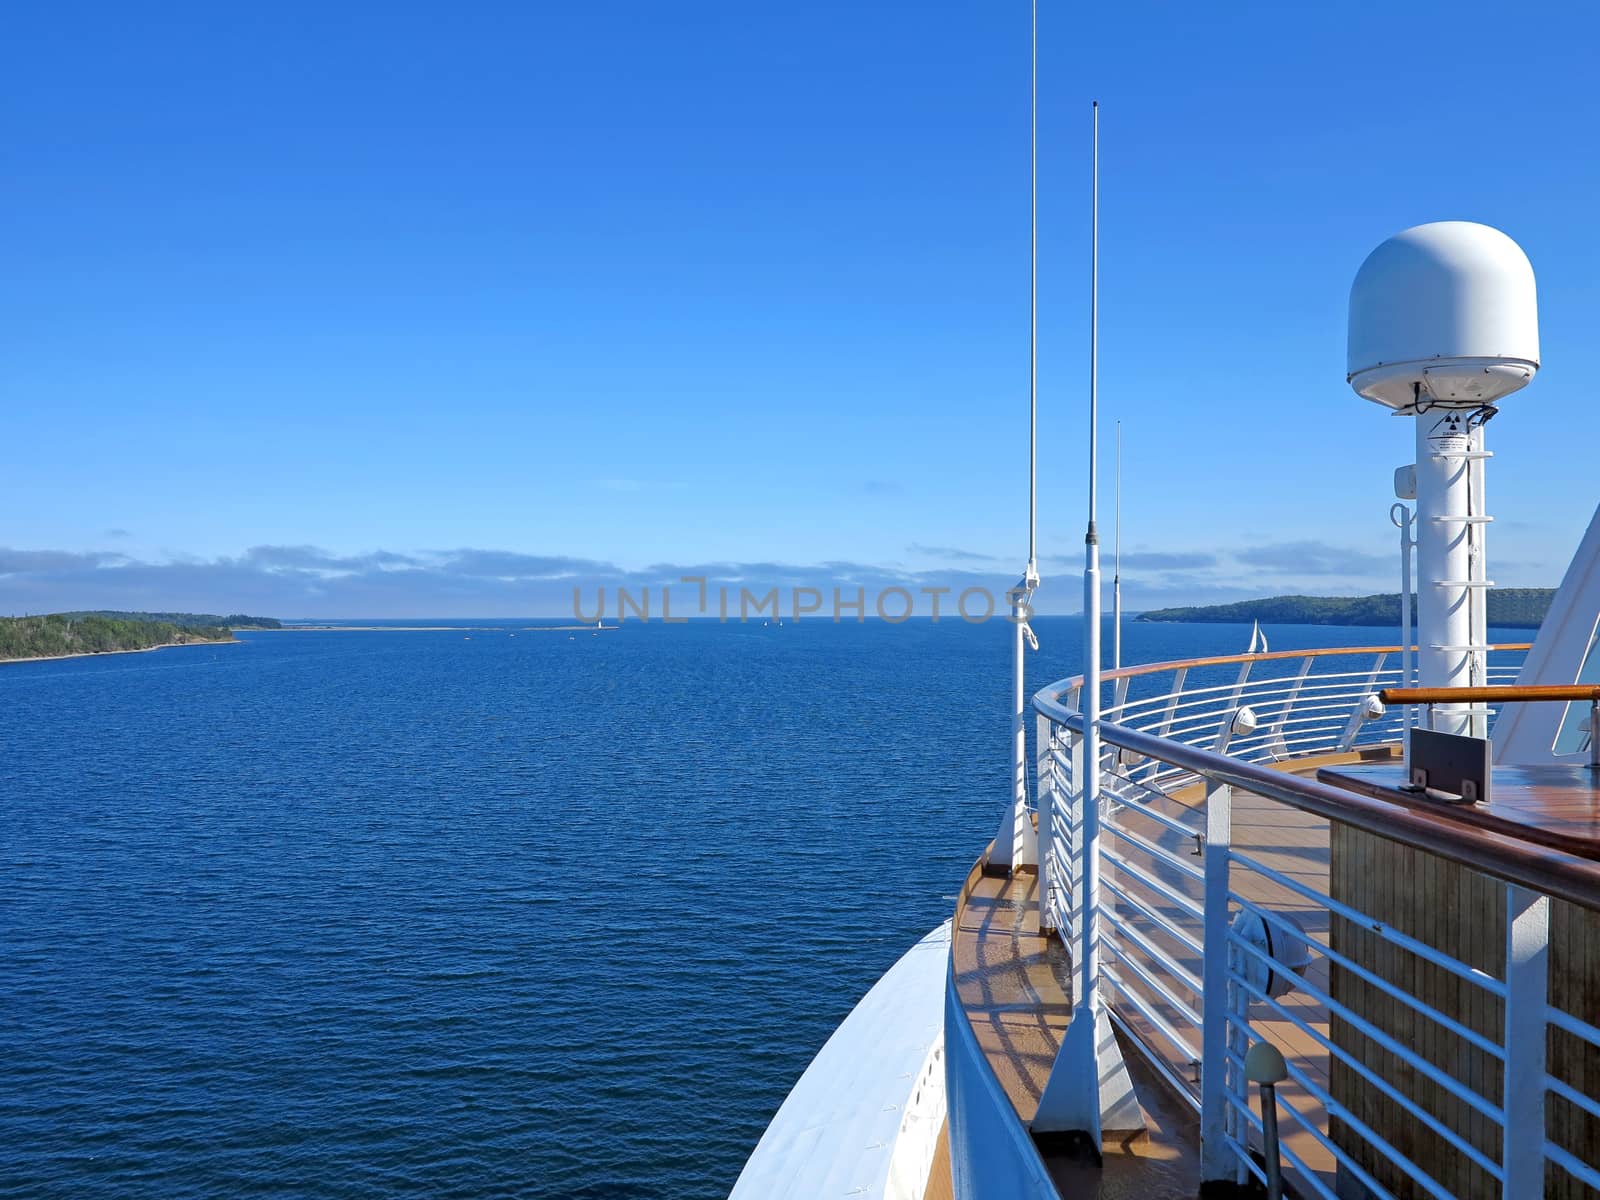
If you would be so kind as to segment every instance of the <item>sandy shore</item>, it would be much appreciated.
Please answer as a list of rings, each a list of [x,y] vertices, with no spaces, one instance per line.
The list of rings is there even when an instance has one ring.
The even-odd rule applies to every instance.
[[[240,644],[236,636],[225,639],[198,639],[190,641],[171,642],[153,646],[122,650],[90,651],[56,655],[13,658],[0,658],[0,665],[16,663],[47,661],[87,657],[100,657],[119,654],[144,653],[169,648],[191,646],[218,646]]]

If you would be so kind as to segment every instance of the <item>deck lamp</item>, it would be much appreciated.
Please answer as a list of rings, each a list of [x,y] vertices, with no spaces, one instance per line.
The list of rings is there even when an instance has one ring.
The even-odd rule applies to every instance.
[[[1271,1042],[1260,1040],[1251,1045],[1244,1058],[1244,1071],[1246,1078],[1260,1087],[1265,1172],[1269,1200],[1281,1200],[1283,1188],[1279,1143],[1275,1087],[1288,1079],[1287,1065],[1281,1052]]]

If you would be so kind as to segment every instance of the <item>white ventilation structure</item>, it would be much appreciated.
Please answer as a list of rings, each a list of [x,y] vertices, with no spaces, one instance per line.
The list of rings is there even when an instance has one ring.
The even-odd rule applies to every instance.
[[[1578,683],[1600,683],[1600,658],[1596,654],[1600,624],[1600,508],[1597,508],[1536,636],[1517,679],[1518,685],[1564,685]],[[1557,762],[1588,764],[1589,758],[1588,704],[1527,703],[1505,705],[1495,726],[1494,761],[1498,764],[1539,765]]]
[[[1418,683],[1424,687],[1475,686],[1486,682],[1486,528],[1491,519],[1484,508],[1484,425],[1501,399],[1525,386],[1540,366],[1533,270],[1519,246],[1499,230],[1471,222],[1449,221],[1415,226],[1387,240],[1368,256],[1352,285],[1349,308],[1347,380],[1360,395],[1416,420],[1417,583]],[[1465,706],[1439,706],[1434,727],[1449,732],[1484,734],[1483,712]]]

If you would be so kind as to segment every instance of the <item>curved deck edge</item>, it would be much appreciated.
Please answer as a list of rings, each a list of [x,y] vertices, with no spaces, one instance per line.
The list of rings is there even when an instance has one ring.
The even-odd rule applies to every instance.
[[[950,972],[945,991],[945,1016],[949,1110],[949,1144],[954,1196],[959,1200],[1054,1200],[1058,1197],[1042,1158],[999,1081],[975,1035],[958,993],[955,972]]]
[[[914,945],[878,980],[824,1044],[785,1099],[747,1161],[731,1193],[730,1200],[813,1200],[817,1197],[850,1195],[868,1200],[921,1200],[945,1117],[944,1005],[952,924],[947,920]]]

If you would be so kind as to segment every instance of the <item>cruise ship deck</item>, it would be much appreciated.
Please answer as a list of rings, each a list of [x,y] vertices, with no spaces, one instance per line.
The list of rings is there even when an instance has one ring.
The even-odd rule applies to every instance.
[[[952,968],[956,991],[990,1066],[1023,1122],[1032,1121],[1072,1012],[1070,955],[1060,940],[1040,932],[1038,872],[986,873],[980,860],[964,884],[953,927]],[[1149,1127],[1143,1133],[1105,1138],[1100,1170],[1053,1139],[1040,1139],[1042,1156],[1062,1195],[1112,1198],[1190,1193],[1199,1174],[1197,1118],[1167,1078],[1193,1078],[1199,1063],[1173,1051],[1150,1020],[1132,1010],[1122,1016],[1125,1053]],[[1239,794],[1234,803],[1234,845],[1315,891],[1328,890],[1329,822],[1255,797]],[[1302,1062],[1327,1086],[1329,1054],[1315,1039],[1329,1036],[1327,1007],[1301,996],[1287,998],[1311,1032],[1283,1020],[1257,1022],[1263,1036]],[[1254,900],[1294,914],[1310,936],[1326,941],[1328,913],[1280,887],[1252,879],[1247,892]],[[1311,757],[1284,766],[1293,774],[1309,777],[1324,767],[1398,762],[1389,746]],[[1335,1162],[1310,1133],[1299,1128],[1286,1131],[1285,1142],[1331,1186]],[[1204,798],[1200,788],[1190,787],[1166,796],[1165,811],[1176,820],[1194,819]],[[1327,1112],[1315,1096],[1291,1084],[1279,1093],[1321,1128],[1327,1128]],[[1132,816],[1127,826],[1156,843],[1176,844],[1176,836],[1152,820]],[[1201,961],[1175,940],[1151,931],[1178,960],[1198,975]],[[1147,1000],[1168,1023],[1182,1021],[1174,1004],[1147,989]],[[1308,966],[1308,977],[1326,991],[1329,981],[1325,960]],[[1187,879],[1168,882],[1200,903],[1200,889]],[[1153,1069],[1133,1048],[1134,1037],[1141,1052],[1160,1058],[1161,1069]],[[1137,880],[1115,881],[1137,891]]]
[[[1030,502],[1030,554],[1013,598],[1011,793],[994,838],[965,880],[952,922],[943,1008],[946,1119],[937,1154],[956,1200],[1288,1196],[1335,1200],[1600,1198],[1600,512],[1596,513],[1532,644],[1491,641],[1485,424],[1540,368],[1532,265],[1505,233],[1473,222],[1442,221],[1401,231],[1366,257],[1350,293],[1346,382],[1363,398],[1412,421],[1416,459],[1396,470],[1388,518],[1399,534],[1398,644],[1270,650],[1257,624],[1246,653],[1155,663],[1101,670],[1095,309],[1092,305],[1082,674],[1025,695],[1030,598],[1038,582],[1036,507]]]
[[[1060,942],[1040,934],[1037,913],[1037,876],[1021,874],[1013,878],[985,874],[976,866],[963,889],[954,926],[952,968],[955,987],[978,1044],[1021,1121],[1031,1122],[1071,1014],[1070,963]],[[1150,1129],[1142,1135],[1111,1140],[1104,1147],[1104,1170],[1066,1148],[1046,1149],[1043,1156],[1051,1178],[1063,1196],[1101,1197],[1110,1200],[1152,1195],[1152,1184],[1182,1193],[1188,1181],[1197,1177],[1197,1133],[1192,1116],[1181,1109],[1181,1101],[1158,1093],[1159,1080],[1152,1071],[1139,1071]]]
[[[1600,1100],[1600,846],[1600,773],[1575,766],[1495,769],[1480,804],[1451,804],[1405,789],[1407,731],[1432,720],[1425,693],[1406,690],[1403,647],[1348,647],[1161,663],[1109,673],[1094,828],[1086,820],[1081,679],[1040,693],[1034,805],[1018,805],[964,883],[953,923],[946,1028],[952,1110],[982,1090],[963,1071],[1004,1099],[1011,1141],[963,1116],[949,1125],[956,1194],[1082,1197],[1252,1195],[1261,1187],[1336,1200],[1374,1196],[1600,1195]],[[1522,700],[1593,704],[1600,688],[1510,688],[1531,648],[1514,643],[1491,648],[1478,717],[1490,730]],[[1093,955],[1096,1005],[1114,1032],[1085,1060],[1070,1036],[1084,953]],[[1109,1114],[1095,1153],[1082,1121],[1085,1096]],[[962,1162],[979,1142],[989,1187],[962,1178]],[[1130,1082],[1138,1116],[1105,1097]],[[1086,888],[1084,849],[1093,846],[1096,876]]]

